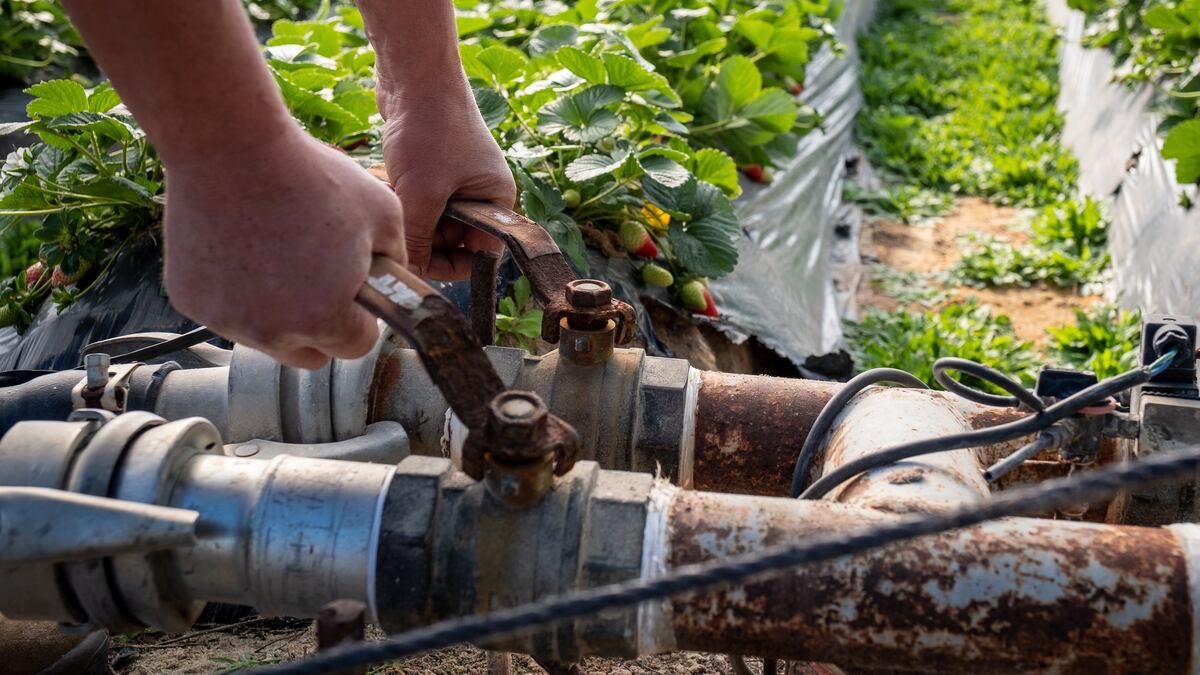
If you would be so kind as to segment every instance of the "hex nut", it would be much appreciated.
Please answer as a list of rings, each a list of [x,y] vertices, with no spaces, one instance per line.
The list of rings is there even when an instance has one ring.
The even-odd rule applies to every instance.
[[[647,356],[643,361],[640,383],[642,404],[641,409],[638,445],[642,452],[637,455],[638,464],[632,468],[637,471],[654,471],[657,463],[668,475],[678,478],[679,458],[684,431],[684,424],[691,367],[687,360]]]
[[[611,305],[613,297],[612,289],[606,282],[592,279],[578,279],[567,283],[565,294],[567,302],[575,308],[602,308]]]
[[[654,479],[651,474],[603,471],[599,474],[590,499],[589,525],[584,544],[584,560],[581,572],[581,588],[591,588],[641,577],[642,553],[648,506]],[[631,658],[637,657],[637,605],[623,610],[607,612],[580,620],[577,634],[587,646],[586,653],[604,653]]]

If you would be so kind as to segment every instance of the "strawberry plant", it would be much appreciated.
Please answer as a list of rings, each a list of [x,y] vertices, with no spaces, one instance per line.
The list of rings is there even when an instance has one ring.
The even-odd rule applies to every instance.
[[[20,271],[0,285],[0,317],[21,327],[27,326],[36,305],[49,293],[60,307],[68,305],[95,285],[78,286],[81,276],[94,268],[107,269],[129,242],[156,229],[161,216],[163,183],[162,167],[142,132],[120,105],[119,96],[106,84],[89,91],[74,81],[56,80],[36,84],[26,91],[35,97],[26,107],[30,122],[3,125],[3,132],[23,131],[36,135],[42,142],[12,151],[0,172],[0,229],[4,232],[31,232],[38,243],[37,256],[20,265]],[[23,268],[39,259],[52,273],[26,276]]]
[[[1108,266],[1109,258],[1106,250],[1108,222],[1103,215],[1099,202],[1087,197],[1082,200],[1066,200],[1057,205],[1045,208],[1031,223],[1032,235],[1029,245],[1018,247],[994,238],[970,238],[968,248],[950,276],[955,281],[975,286],[1027,286],[1038,281],[1061,287],[1075,287],[1091,281]]]
[[[541,327],[543,316],[543,310],[531,306],[532,289],[529,279],[521,275],[513,284],[510,295],[501,299],[496,319],[496,342],[501,344],[513,343],[534,354],[536,341],[541,334]]]
[[[338,147],[354,148],[378,136],[375,129],[379,122],[374,85],[374,54],[364,34],[361,14],[354,7],[340,7],[332,13],[326,2],[314,18],[302,22],[284,18],[274,22],[271,35],[264,48],[264,53],[288,108],[313,136]]]
[[[1087,311],[1075,309],[1076,323],[1048,329],[1051,340],[1051,351],[1056,362],[1067,367],[1093,371],[1101,380],[1128,370],[1137,365],[1141,334],[1141,318],[1139,312],[1120,309],[1110,305],[1099,305]]]
[[[1126,82],[1137,83],[1148,82],[1157,86],[1165,96],[1164,104],[1160,106],[1165,115],[1160,131],[1166,133],[1162,156],[1176,160],[1176,178],[1181,183],[1200,182],[1200,0],[1069,0],[1068,5],[1086,12],[1090,26],[1086,45],[1111,49],[1120,68],[1118,77]]]
[[[993,316],[987,307],[971,299],[965,302],[950,304],[929,313],[914,313],[903,309],[887,312],[872,308],[857,322],[847,322],[846,333],[857,369],[864,370],[877,367],[894,367],[909,371],[933,387],[932,364],[939,358],[952,356],[974,360],[996,368],[1027,385],[1033,385],[1040,360],[1029,342],[1020,340],[1015,336],[1010,319],[1003,315]],[[964,378],[973,386],[992,387],[974,378]]]
[[[82,47],[81,38],[66,18],[65,12],[58,3],[45,0],[0,0],[0,75],[23,81],[30,81],[37,72],[56,69],[65,70],[80,56]]]

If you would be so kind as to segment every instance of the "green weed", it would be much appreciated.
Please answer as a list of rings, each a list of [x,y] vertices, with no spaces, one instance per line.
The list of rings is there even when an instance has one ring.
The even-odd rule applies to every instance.
[[[1101,305],[1087,311],[1075,310],[1076,323],[1048,329],[1051,339],[1051,353],[1056,363],[1067,367],[1093,371],[1101,379],[1112,376],[1136,366],[1141,334],[1141,318],[1139,312],[1121,309],[1108,305]]]

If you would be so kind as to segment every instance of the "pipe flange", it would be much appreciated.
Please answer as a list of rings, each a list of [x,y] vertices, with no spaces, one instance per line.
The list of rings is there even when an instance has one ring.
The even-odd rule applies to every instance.
[[[183,465],[197,454],[220,454],[222,446],[219,431],[209,422],[201,418],[189,418],[161,425],[144,432],[126,451],[119,479],[112,492],[113,498],[149,504],[168,505],[171,491]],[[183,632],[196,620],[205,603],[171,594],[170,589],[178,587],[168,577],[173,554],[167,550],[145,554],[131,554],[112,557],[111,562],[114,583],[130,613],[145,625],[161,627],[169,632]]]
[[[332,419],[332,362],[314,371],[296,368],[284,367],[280,373],[280,415],[282,436],[278,440],[290,443],[325,443],[335,440]]]
[[[227,435],[226,441],[232,443],[258,438],[284,441],[281,411],[281,392],[282,366],[265,354],[240,344],[234,347],[228,373],[227,396],[228,406]]]
[[[162,418],[150,413],[138,411],[119,416],[102,426],[91,439],[84,451],[78,454],[64,488],[68,491],[107,498],[114,481],[114,472],[126,449],[139,434],[164,422]],[[101,558],[63,564],[63,569],[91,623],[116,631],[131,631],[143,627],[127,611],[116,595],[117,591],[109,584],[111,559]]]
[[[86,444],[99,425],[90,421],[70,422],[26,421],[16,424],[0,441],[0,486],[19,486],[61,489],[66,481],[73,458]],[[68,616],[81,623],[87,621],[87,616],[72,592],[61,580],[57,572],[58,567],[50,564],[14,567],[0,567],[0,610],[7,618],[21,620],[54,619]],[[57,589],[52,594],[44,589]]]
[[[350,360],[335,359],[332,363],[331,396],[331,411],[333,440],[345,440],[362,435],[366,430],[370,394],[379,358],[384,346],[395,333],[380,320],[380,335],[371,351],[361,358]]]

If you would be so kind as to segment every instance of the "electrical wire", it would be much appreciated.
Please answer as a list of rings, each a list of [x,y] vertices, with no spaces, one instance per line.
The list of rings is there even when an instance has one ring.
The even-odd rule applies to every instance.
[[[800,495],[800,499],[819,499],[834,488],[853,477],[870,470],[922,455],[1008,441],[1038,432],[1092,404],[1150,380],[1168,367],[1176,352],[1172,350],[1148,366],[1134,369],[1092,385],[1046,408],[1037,414],[1015,421],[983,429],[940,437],[918,440],[892,447],[847,463],[822,476]]]
[[[139,361],[143,362],[184,350],[218,336],[205,326],[200,326],[185,333],[142,348],[111,357],[110,363],[126,363]]]
[[[949,391],[965,399],[988,406],[1005,407],[1019,407],[1023,404],[1033,411],[1041,411],[1046,407],[1035,393],[998,370],[980,363],[965,359],[949,357],[938,359],[933,366],[933,375],[936,381]],[[950,375],[951,371],[958,372],[984,380],[1012,394],[1012,396],[1002,396],[986,392],[964,384]]]
[[[1060,425],[1053,425],[1047,429],[1042,431],[1036,439],[984,470],[983,477],[988,483],[994,483],[1030,458],[1045,450],[1061,446],[1069,436],[1069,432]]]
[[[858,553],[921,536],[942,533],[999,518],[1038,514],[1082,502],[1095,502],[1107,499],[1122,491],[1154,484],[1200,471],[1200,445],[1190,445],[1176,451],[1010,491],[939,514],[912,516],[859,533],[826,535],[807,539],[804,543],[771,548],[757,554],[740,556],[712,562],[682,566],[653,579],[637,580],[580,591],[495,612],[440,622],[379,641],[344,644],[301,661],[255,670],[263,675],[311,675],[340,671],[399,658],[460,643],[490,641],[558,621],[592,615],[603,611],[742,581],[755,576]]]
[[[914,388],[929,389],[928,385],[913,375],[905,371],[892,368],[874,368],[866,371],[849,380],[824,406],[812,425],[797,457],[793,472],[791,486],[791,495],[794,499],[803,491],[812,463],[823,440],[836,417],[857,394],[871,385],[888,382],[895,383]]]

